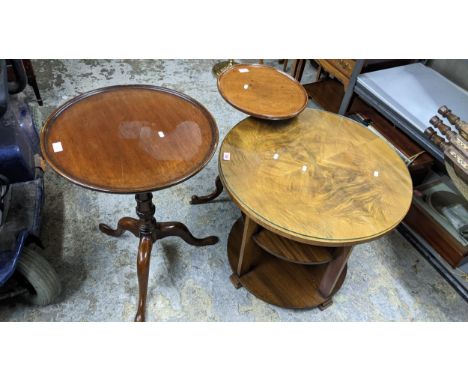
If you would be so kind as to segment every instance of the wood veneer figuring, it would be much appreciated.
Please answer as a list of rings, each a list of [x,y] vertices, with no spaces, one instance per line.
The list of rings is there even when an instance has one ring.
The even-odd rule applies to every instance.
[[[412,197],[412,183],[406,166],[396,153],[380,138],[355,121],[335,114],[306,108],[299,116],[287,122],[259,120],[251,117],[243,120],[228,133],[221,146],[219,161],[220,177],[226,189],[238,206],[252,219],[262,226],[282,236],[308,244],[327,246],[348,246],[376,239],[396,227],[406,214],[410,206]],[[226,152],[230,160],[223,159]]]

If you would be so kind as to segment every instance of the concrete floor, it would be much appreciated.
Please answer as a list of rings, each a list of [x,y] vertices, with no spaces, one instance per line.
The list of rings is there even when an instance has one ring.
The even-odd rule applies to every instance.
[[[230,269],[226,256],[226,243],[229,230],[240,213],[224,192],[216,203],[198,206],[189,205],[190,196],[195,193],[202,194],[212,189],[217,172],[217,155],[197,176],[173,188],[155,193],[156,212],[158,220],[178,220],[186,223],[196,236],[214,235],[220,236],[220,243],[210,247],[194,248],[175,238],[163,239],[154,246],[149,280],[147,320],[170,321],[468,321],[468,305],[398,232],[393,232],[376,241],[356,247],[349,261],[348,275],[342,288],[334,298],[334,303],[328,310],[287,310],[268,305],[255,298],[244,289],[235,290],[229,281]],[[133,196],[111,195],[85,190],[66,181],[49,169],[46,174],[46,200],[43,218],[42,239],[47,248],[46,256],[58,271],[64,289],[58,303],[45,307],[36,307],[13,301],[0,304],[0,321],[131,321],[135,313],[137,293],[136,264],[137,239],[127,234],[118,239],[102,235],[97,228],[99,222],[113,224],[124,215],[133,216],[135,205]],[[169,60],[163,61],[117,60],[38,60],[33,62],[45,105],[40,110],[44,118],[57,106],[77,94],[99,87],[117,84],[142,83],[169,87],[186,93],[203,103],[217,120],[221,140],[230,128],[246,116],[226,104],[218,93],[211,69],[216,60]],[[310,81],[314,74],[312,68],[307,68],[304,81]],[[276,60],[266,62],[280,67]]]

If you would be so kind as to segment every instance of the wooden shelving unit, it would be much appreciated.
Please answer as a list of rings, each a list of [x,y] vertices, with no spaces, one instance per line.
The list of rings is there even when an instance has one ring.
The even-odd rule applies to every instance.
[[[302,247],[306,244],[296,243],[286,239],[291,242],[286,244],[281,240],[265,240],[266,235],[261,235],[254,241],[253,246],[256,242],[267,243],[265,248],[269,248],[268,252],[260,247],[257,248],[257,255],[249,270],[239,278],[235,275],[239,264],[244,225],[241,217],[232,227],[228,240],[228,259],[233,272],[233,276],[231,279],[236,287],[244,286],[249,292],[267,303],[286,308],[311,308],[316,307],[325,308],[333,295],[340,289],[346,276],[347,267],[344,268],[330,296],[325,299],[319,291],[322,279],[329,264],[299,264],[290,260],[298,257],[297,251],[300,247],[301,258],[315,252],[315,246],[310,251]],[[322,253],[317,257],[322,260],[333,258]],[[286,248],[294,250],[294,255],[285,251]],[[279,237],[275,234],[269,232],[268,239],[273,235]],[[279,252],[283,258],[278,257]]]

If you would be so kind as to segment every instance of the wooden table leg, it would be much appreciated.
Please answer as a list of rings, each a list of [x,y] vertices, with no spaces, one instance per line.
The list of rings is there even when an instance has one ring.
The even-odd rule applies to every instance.
[[[219,196],[222,192],[223,190],[223,186],[219,176],[219,174],[216,178],[215,182],[216,190],[211,193],[207,195],[203,196],[192,195],[191,199],[190,204],[203,204],[213,200]]]
[[[107,235],[115,237],[119,237],[126,231],[133,233],[137,237],[139,237],[139,220],[134,218],[128,217],[123,217],[118,221],[117,228],[113,229],[107,225],[103,223],[99,224],[99,230]]]
[[[239,289],[242,285],[239,278],[250,270],[254,261],[261,255],[261,250],[253,240],[251,236],[255,235],[260,228],[260,226],[243,213],[243,232],[241,245],[239,253],[239,260],[237,265],[236,272],[230,276],[230,280],[236,289]]]
[[[259,225],[252,220],[247,216],[245,216],[244,221],[244,226],[241,246],[238,266],[237,269],[237,276],[240,277],[250,270],[252,264],[257,257],[261,255],[261,250],[252,239],[252,236],[256,234],[260,227]]]
[[[304,59],[297,59],[295,60],[294,61],[292,71],[292,77],[293,77],[298,81],[300,82],[302,77],[306,62],[306,60]]]
[[[138,307],[135,319],[136,322],[145,322],[146,303],[148,284],[149,270],[150,262],[150,258],[153,242],[151,236],[147,235],[142,235],[140,238],[137,261],[137,270],[139,289],[139,294]]]
[[[22,61],[26,71],[28,82],[29,85],[33,88],[37,101],[40,106],[43,106],[43,102],[41,96],[37,83],[35,73],[30,59],[23,59]]]
[[[317,69],[315,81],[319,81],[322,73],[322,69],[321,64],[320,66],[319,64]]]
[[[319,291],[324,298],[330,297],[343,270],[345,267],[353,247],[349,246],[350,247],[337,247],[335,253],[335,259],[329,263],[321,280],[319,288]]]
[[[154,241],[165,237],[174,236],[180,237],[182,239],[187,243],[191,245],[198,246],[203,246],[216,244],[219,240],[219,238],[215,236],[211,236],[203,238],[197,238],[193,236],[189,230],[183,223],[177,222],[156,222],[156,228],[154,235]]]
[[[154,239],[154,232],[156,224],[155,216],[155,206],[152,202],[153,195],[150,193],[135,194],[135,199],[137,203],[136,212],[139,218],[139,235],[140,239],[137,260],[137,272],[139,288],[139,295],[137,312],[135,318],[136,323],[145,321],[146,304],[149,270],[151,250]]]

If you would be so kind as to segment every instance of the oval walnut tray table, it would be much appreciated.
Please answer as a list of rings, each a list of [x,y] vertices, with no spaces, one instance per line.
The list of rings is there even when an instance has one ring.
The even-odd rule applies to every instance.
[[[242,216],[233,226],[228,239],[227,252],[233,274],[230,279],[236,287],[243,286],[258,298],[275,305],[288,308],[328,307],[331,303],[332,297],[340,288],[346,276],[348,258],[354,245],[377,239],[394,229],[408,212],[412,198],[412,182],[406,166],[396,153],[380,138],[355,121],[332,113],[307,108],[297,117],[288,121],[266,121],[249,117],[237,124],[226,136],[220,149],[219,172],[222,183],[233,200],[242,211]]]
[[[191,245],[201,246],[215,244],[219,238],[212,236],[202,239],[195,238],[183,223],[177,222],[158,222],[155,218],[155,207],[152,201],[152,192],[173,186],[195,175],[208,163],[215,151],[218,140],[218,129],[212,116],[201,104],[186,95],[166,88],[144,85],[121,85],[94,90],[78,96],[67,102],[51,114],[41,132],[41,150],[47,162],[56,172],[75,184],[97,191],[121,194],[135,194],[137,219],[130,217],[121,217],[115,230],[102,223],[98,228],[105,234],[117,237],[128,231],[139,238],[137,265],[139,288],[139,300],[135,321],[144,321],[150,258],[153,242],[169,236],[178,236]]]
[[[279,120],[292,118],[304,110],[308,102],[308,96],[306,91],[302,85],[292,77],[282,71],[270,66],[259,64],[237,64],[222,73],[218,78],[218,89],[223,98],[233,107],[247,114],[258,118],[272,120]]]

